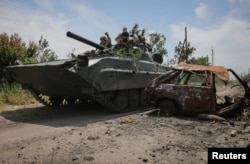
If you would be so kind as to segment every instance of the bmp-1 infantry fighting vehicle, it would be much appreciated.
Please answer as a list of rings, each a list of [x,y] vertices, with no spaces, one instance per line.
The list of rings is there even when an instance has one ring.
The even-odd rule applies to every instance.
[[[47,102],[42,95],[46,95],[49,100],[48,105],[60,105],[64,101],[71,103],[75,102],[75,100],[82,101],[89,100],[97,102],[110,110],[118,112],[124,112],[136,109],[137,107],[146,106],[144,87],[153,79],[166,71],[168,67],[161,64],[162,60],[162,56],[158,54],[150,55],[143,45],[130,49],[125,45],[115,45],[109,49],[102,45],[96,43],[70,32],[67,32],[67,36],[94,47],[103,52],[99,55],[88,53],[88,55],[79,55],[72,59],[60,60],[35,64],[20,65],[10,66],[7,68],[9,72],[14,79],[25,87],[31,89],[41,102]],[[134,60],[132,51],[141,52],[140,58]],[[125,49],[126,56],[121,57],[116,55]]]

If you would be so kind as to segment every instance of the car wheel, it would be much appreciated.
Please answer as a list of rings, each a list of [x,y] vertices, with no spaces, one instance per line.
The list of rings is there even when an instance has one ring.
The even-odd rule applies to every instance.
[[[177,113],[178,109],[175,103],[174,102],[174,101],[167,99],[162,100],[159,104],[160,112],[161,117],[162,116],[172,116]]]

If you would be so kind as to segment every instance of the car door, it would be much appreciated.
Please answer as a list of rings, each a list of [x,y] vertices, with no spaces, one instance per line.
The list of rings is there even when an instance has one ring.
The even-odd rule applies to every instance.
[[[180,94],[180,96],[182,100],[182,112],[186,113],[187,112],[191,114],[192,113],[211,113],[214,101],[212,92],[213,92],[211,87],[197,86],[193,86],[183,85],[182,87],[181,85],[183,91],[181,96]]]

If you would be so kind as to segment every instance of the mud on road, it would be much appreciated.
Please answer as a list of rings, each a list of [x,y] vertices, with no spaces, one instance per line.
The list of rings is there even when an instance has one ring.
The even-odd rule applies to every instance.
[[[0,163],[137,163],[201,163],[207,163],[207,148],[212,147],[246,147],[250,142],[250,133],[245,132],[232,134],[238,127],[235,117],[228,122],[219,122],[199,120],[197,117],[186,117],[182,116],[165,118],[157,116],[157,109],[139,110],[131,113],[121,114],[112,113],[95,104],[52,107],[45,107],[39,104],[31,107],[8,107],[0,113]]]

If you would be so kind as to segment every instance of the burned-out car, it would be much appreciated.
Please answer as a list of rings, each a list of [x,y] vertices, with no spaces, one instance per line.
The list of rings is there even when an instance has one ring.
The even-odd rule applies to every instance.
[[[160,109],[160,115],[172,115],[180,113],[185,114],[192,115],[201,114],[199,113],[215,114],[220,116],[224,116],[230,114],[234,114],[239,111],[243,108],[250,105],[250,90],[247,82],[243,80],[231,69],[227,69],[222,66],[208,66],[196,65],[184,63],[179,63],[177,66],[173,67],[163,74],[152,80],[146,88],[147,98],[148,103],[149,103]],[[230,82],[229,79],[234,79]]]

